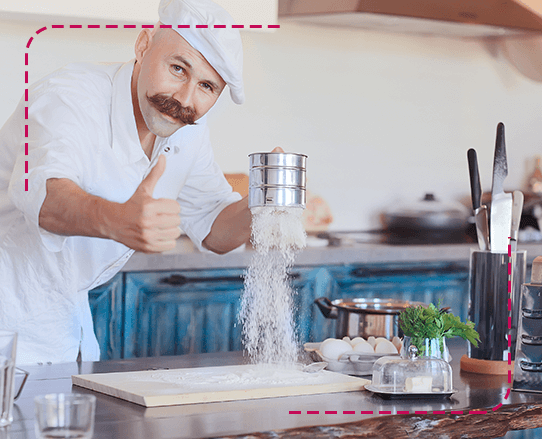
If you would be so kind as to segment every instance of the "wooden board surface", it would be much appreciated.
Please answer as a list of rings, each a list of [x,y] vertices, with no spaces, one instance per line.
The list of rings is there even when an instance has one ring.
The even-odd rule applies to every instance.
[[[284,369],[273,366],[251,365],[237,365],[213,367],[111,373],[79,375],[72,376],[72,384],[148,407],[228,401],[315,394],[354,391],[360,391],[371,381],[325,370],[317,373],[309,373],[294,369]]]

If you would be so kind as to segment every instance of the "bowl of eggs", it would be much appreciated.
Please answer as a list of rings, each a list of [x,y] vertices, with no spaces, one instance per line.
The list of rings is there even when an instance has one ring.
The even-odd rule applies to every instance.
[[[372,367],[375,361],[384,356],[394,355],[399,356],[402,346],[402,340],[395,336],[391,341],[383,337],[376,337],[372,336],[365,339],[361,337],[356,337],[352,339],[345,337],[341,339],[329,338],[320,343],[305,343],[304,348],[309,354],[312,360],[318,362],[324,362],[328,363],[326,369],[331,371],[354,375],[370,375],[372,372]]]

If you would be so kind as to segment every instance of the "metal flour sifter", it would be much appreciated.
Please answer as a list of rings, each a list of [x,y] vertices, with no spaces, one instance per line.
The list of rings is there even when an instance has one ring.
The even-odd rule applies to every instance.
[[[269,152],[267,153],[254,153],[249,155],[250,168],[249,175],[249,191],[248,198],[249,208],[262,206],[283,207],[298,207],[305,208],[306,200],[306,155],[295,153]]]

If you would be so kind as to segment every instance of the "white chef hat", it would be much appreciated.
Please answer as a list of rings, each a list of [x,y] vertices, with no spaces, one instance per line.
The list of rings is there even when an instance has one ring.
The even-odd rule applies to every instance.
[[[227,84],[230,88],[231,99],[236,103],[241,105],[244,101],[243,80],[242,76],[243,60],[243,54],[241,38],[238,29],[231,27],[236,23],[226,10],[209,0],[161,0],[159,7],[159,19],[162,24],[171,26],[177,32],[195,49],[201,53]],[[196,28],[196,25],[207,25],[207,28]],[[179,28],[178,25],[189,25],[189,28]],[[215,28],[214,25],[225,25],[225,28]]]

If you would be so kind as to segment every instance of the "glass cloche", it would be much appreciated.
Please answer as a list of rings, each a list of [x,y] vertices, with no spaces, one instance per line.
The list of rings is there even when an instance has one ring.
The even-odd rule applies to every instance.
[[[386,356],[379,359],[373,364],[372,382],[370,386],[366,386],[367,389],[376,393],[409,395],[407,394],[450,394],[454,392],[452,385],[452,367],[444,360],[432,357],[419,357],[417,347],[412,344],[409,348],[409,358],[399,358],[395,356]]]

